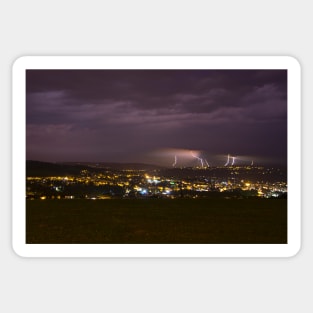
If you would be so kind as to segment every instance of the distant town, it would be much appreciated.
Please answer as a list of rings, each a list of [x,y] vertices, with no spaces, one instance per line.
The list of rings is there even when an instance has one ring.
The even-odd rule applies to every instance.
[[[58,164],[33,161],[26,161],[26,200],[70,199],[88,199],[92,200],[101,199],[133,199],[166,198],[170,199],[181,198],[214,198],[233,199],[256,198],[287,198],[287,169],[278,167],[248,166],[196,167],[164,168],[150,165],[130,164],[68,163]]]

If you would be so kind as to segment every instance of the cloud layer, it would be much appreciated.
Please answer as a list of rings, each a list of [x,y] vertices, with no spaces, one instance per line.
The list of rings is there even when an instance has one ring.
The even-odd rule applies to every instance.
[[[267,158],[285,163],[287,144],[287,72],[283,70],[52,70],[28,70],[26,103],[27,117],[27,158],[51,161],[81,161],[158,162],[158,157],[150,152],[166,147],[200,150],[209,157],[222,153],[253,155]]]

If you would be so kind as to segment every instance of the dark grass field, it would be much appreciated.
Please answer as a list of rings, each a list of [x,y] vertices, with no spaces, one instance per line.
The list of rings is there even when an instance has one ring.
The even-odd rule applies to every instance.
[[[148,244],[159,243],[165,244],[170,243],[181,244],[185,243],[230,244],[287,244],[287,199],[248,199],[236,200],[214,199],[132,199],[111,200],[26,200],[26,243],[31,244],[41,243],[74,244],[102,244],[117,243],[121,244],[142,243]]]

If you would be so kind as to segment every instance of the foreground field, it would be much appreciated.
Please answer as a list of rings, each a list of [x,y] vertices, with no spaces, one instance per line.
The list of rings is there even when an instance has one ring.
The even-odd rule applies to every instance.
[[[102,243],[221,243],[287,243],[287,200],[281,199],[250,199],[242,200],[182,199],[168,200],[162,199],[132,200],[43,200],[26,201],[26,243],[71,243],[75,244]]]

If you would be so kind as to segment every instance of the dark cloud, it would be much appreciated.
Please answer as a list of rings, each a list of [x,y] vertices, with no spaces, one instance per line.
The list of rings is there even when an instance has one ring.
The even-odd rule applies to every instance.
[[[56,70],[28,70],[26,78],[27,158],[47,160],[129,161],[148,162],[158,162],[151,156],[151,151],[164,147],[180,148],[201,150],[210,155],[221,153],[244,154],[262,156],[285,163],[287,142],[287,71],[282,70]]]

